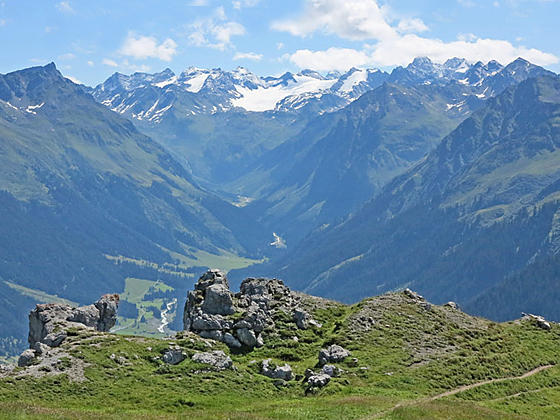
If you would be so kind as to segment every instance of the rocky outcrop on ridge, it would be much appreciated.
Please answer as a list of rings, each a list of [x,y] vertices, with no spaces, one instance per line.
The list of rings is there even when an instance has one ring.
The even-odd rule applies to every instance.
[[[116,323],[119,300],[119,295],[105,295],[92,305],[75,308],[68,305],[60,304],[39,304],[29,313],[29,335],[28,339],[31,349],[37,350],[38,344],[41,343],[50,347],[57,347],[64,341],[67,336],[67,330],[74,327],[83,328],[89,328],[97,331],[108,332]]]
[[[218,270],[208,270],[197,282],[193,291],[189,291],[186,302],[183,320],[185,330],[194,332],[200,336],[222,342],[233,348],[251,348],[264,346],[263,330],[274,328],[274,315],[280,311],[289,314],[293,320],[295,328],[305,329],[311,327],[321,328],[301,306],[302,295],[293,292],[278,279],[248,278],[242,282],[239,293],[233,294],[230,290],[226,276]]]

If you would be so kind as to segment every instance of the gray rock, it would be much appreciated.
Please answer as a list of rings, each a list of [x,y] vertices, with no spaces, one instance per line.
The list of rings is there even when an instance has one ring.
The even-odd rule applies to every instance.
[[[445,304],[444,303],[444,307],[450,308],[455,310],[459,310],[460,309],[459,305],[456,302],[450,301]]]
[[[229,333],[225,333],[223,337],[223,342],[230,347],[237,348],[243,347],[240,341],[236,339],[233,335]]]
[[[224,318],[220,315],[213,315],[203,314],[192,319],[191,329],[196,331],[211,330],[228,330],[232,328],[233,322]]]
[[[34,350],[28,349],[27,349],[19,356],[18,361],[17,363],[19,367],[25,367],[29,366],[33,362],[36,357],[36,354]]]
[[[214,284],[207,287],[205,291],[204,302],[203,300],[202,308],[203,312],[210,314],[229,315],[235,313],[235,309],[233,303],[232,295],[228,288],[222,284]]]
[[[225,286],[225,288],[229,290],[229,285],[226,277],[224,273],[219,270],[211,269],[201,276],[195,286],[195,290],[205,291],[209,287],[213,285],[221,285]]]
[[[336,377],[340,376],[341,372],[341,371],[337,366],[331,365],[324,365],[322,369],[322,373],[327,375],[331,377]]]
[[[70,328],[84,328],[84,327],[106,332],[115,325],[119,299],[119,295],[106,295],[92,305],[76,308],[61,304],[39,304],[29,313],[29,335],[28,339],[31,349],[40,341],[52,347],[57,347],[66,337],[60,333]]]
[[[236,331],[236,335],[240,342],[244,345],[251,348],[256,346],[257,344],[257,338],[254,331],[247,328],[242,328],[237,330]]]
[[[285,381],[289,381],[293,379],[293,374],[292,369],[287,363],[282,366],[277,366],[273,364],[271,359],[265,359],[262,363],[261,373],[266,376],[273,379],[281,379]]]
[[[263,334],[259,334],[257,337],[257,340],[256,347],[263,347],[265,343],[264,342],[262,335]]]
[[[48,346],[51,347],[57,347],[61,345],[63,341],[67,338],[67,334],[66,331],[61,330],[61,331],[54,332],[47,335],[47,336],[43,338],[42,342]]]
[[[172,348],[174,349],[169,349],[164,353],[162,358],[165,363],[172,365],[176,365],[180,363],[184,360],[186,359],[186,355],[182,350],[177,348]]]
[[[409,298],[418,301],[423,301],[424,299],[422,296],[415,292],[407,288],[403,290],[403,294]]]
[[[328,363],[335,363],[343,361],[347,357],[351,355],[351,353],[338,345],[332,345],[325,349],[320,350],[319,355],[319,364],[322,366]]]
[[[204,338],[211,339],[217,341],[223,341],[223,338],[224,334],[222,331],[218,330],[204,330],[199,333],[200,336]]]
[[[296,309],[294,312],[294,320],[298,328],[303,329],[307,329],[309,326],[309,321],[311,318],[308,313],[300,309]]]
[[[38,342],[34,344],[33,350],[35,350],[36,354],[41,356],[46,355],[47,355],[49,351],[51,348],[47,345],[43,343]]]
[[[552,329],[552,327],[550,323],[543,317],[539,315],[530,314],[522,313],[523,317],[522,319],[531,321],[535,322],[538,327],[548,331]]]
[[[318,374],[316,375],[311,376],[307,379],[307,383],[308,383],[310,387],[317,388],[322,388],[326,386],[330,381],[332,377],[326,374]]]
[[[223,370],[231,368],[233,365],[232,359],[222,351],[213,351],[211,352],[197,353],[193,355],[192,360],[198,363],[206,364],[211,366],[219,370]]]

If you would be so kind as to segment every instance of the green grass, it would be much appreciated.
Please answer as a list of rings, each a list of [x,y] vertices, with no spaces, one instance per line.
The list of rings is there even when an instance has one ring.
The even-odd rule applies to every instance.
[[[394,294],[347,306],[332,302],[315,309],[313,316],[324,325],[319,329],[298,330],[289,315],[278,311],[275,317],[275,327],[264,332],[265,346],[250,352],[232,352],[235,370],[214,372],[188,358],[177,366],[166,365],[159,359],[169,345],[178,345],[190,356],[197,351],[215,349],[229,351],[223,344],[203,340],[189,333],[165,340],[152,338],[80,332],[71,335],[63,345],[71,355],[87,363],[85,382],[72,383],[63,375],[40,378],[0,379],[0,418],[190,418],[213,419],[362,419],[374,418],[399,419],[555,419],[560,413],[560,367],[554,367],[524,379],[511,379],[478,387],[433,401],[429,399],[445,391],[491,379],[517,377],[539,366],[557,363],[560,327],[556,325],[548,333],[529,323],[496,324],[441,307],[426,310],[403,298],[401,294]],[[350,350],[358,362],[348,359],[338,365],[345,372],[318,393],[307,395],[303,381],[292,381],[281,387],[275,386],[274,381],[259,374],[259,363],[267,357],[279,364],[290,363],[296,375],[303,375],[307,368],[316,369],[318,350],[331,343],[338,343]],[[147,283],[132,281],[128,292],[140,299]],[[372,317],[376,322],[368,328],[358,327],[360,317]],[[123,365],[111,359],[112,354],[127,359]]]

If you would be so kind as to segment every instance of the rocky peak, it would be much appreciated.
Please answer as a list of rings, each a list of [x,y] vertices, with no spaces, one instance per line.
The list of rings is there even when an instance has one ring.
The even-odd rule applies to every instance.
[[[251,348],[263,345],[266,332],[274,327],[274,317],[280,312],[290,315],[294,322],[294,327],[305,328],[312,326],[320,329],[320,324],[314,322],[300,306],[301,297],[285,286],[281,280],[260,278],[248,278],[242,282],[239,293],[234,294],[230,291],[226,276],[218,270],[210,270],[200,277],[193,291],[189,291],[183,317],[185,330],[194,332],[202,337],[221,341],[234,348]]]

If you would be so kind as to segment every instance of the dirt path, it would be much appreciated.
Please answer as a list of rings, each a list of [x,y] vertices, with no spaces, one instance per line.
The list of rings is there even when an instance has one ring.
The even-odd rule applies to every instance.
[[[396,405],[390,409],[370,417],[371,419],[380,418],[400,407],[412,405],[419,403],[433,401],[446,397],[454,395],[489,384],[498,383],[511,380],[521,380],[532,376],[555,366],[556,365],[545,365],[534,369],[519,376],[494,379],[487,380],[476,383],[465,385],[449,391],[429,397],[403,402]]]

